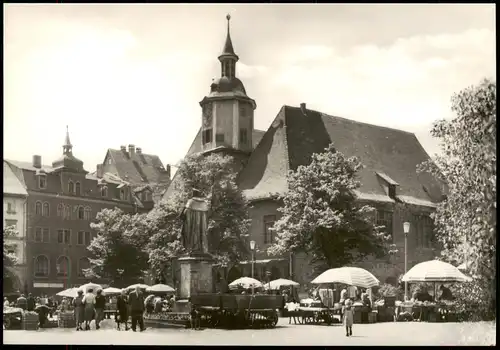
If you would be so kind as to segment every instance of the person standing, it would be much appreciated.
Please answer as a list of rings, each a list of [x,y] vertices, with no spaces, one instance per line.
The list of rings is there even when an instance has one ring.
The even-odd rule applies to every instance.
[[[117,329],[120,330],[120,323],[124,323],[125,324],[125,328],[126,332],[129,328],[128,327],[128,299],[125,290],[121,290],[121,295],[117,297],[116,304],[116,313],[115,318],[117,325]]]
[[[343,322],[346,329],[346,336],[352,336],[352,329],[354,318],[354,310],[352,306],[352,302],[349,298],[347,301],[346,299],[345,305],[343,309]]]
[[[90,324],[94,317],[94,314],[95,310],[94,311],[95,303],[95,296],[93,293],[93,289],[88,289],[88,293],[84,296],[83,300],[85,309],[84,313],[85,325],[85,330],[90,330]]]
[[[7,297],[4,297],[4,307],[7,307],[5,306],[9,307],[10,306],[10,302],[9,302]]]
[[[96,329],[100,329],[100,321],[102,321],[104,317],[104,313],[105,303],[106,302],[105,298],[102,294],[102,290],[97,290],[97,295],[95,298],[95,307],[96,317],[95,321],[96,325]]]
[[[129,295],[129,300],[131,312],[132,322],[132,329],[135,333],[136,329],[137,323],[139,323],[140,331],[144,331],[144,322],[143,318],[144,306],[144,297],[141,291],[139,286],[137,286],[135,291]]]
[[[24,295],[25,294],[21,294],[21,295],[17,300],[16,305],[17,307],[22,309],[25,310],[27,309],[27,300]]]
[[[27,311],[34,311],[35,307],[35,300],[31,293],[28,294],[27,303]]]
[[[84,307],[85,307],[83,299],[83,292],[82,290],[78,290],[78,296],[73,300],[74,312],[76,323],[76,329],[77,331],[82,330],[82,324],[84,320]]]

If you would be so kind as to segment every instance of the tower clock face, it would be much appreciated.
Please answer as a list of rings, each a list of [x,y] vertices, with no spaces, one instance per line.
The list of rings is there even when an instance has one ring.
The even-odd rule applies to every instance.
[[[203,111],[203,126],[206,127],[210,127],[212,124],[212,105],[210,104],[208,104],[204,106]]]

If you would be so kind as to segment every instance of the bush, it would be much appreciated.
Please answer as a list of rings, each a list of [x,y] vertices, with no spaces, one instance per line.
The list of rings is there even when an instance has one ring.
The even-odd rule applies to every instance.
[[[496,319],[496,310],[491,304],[490,290],[485,284],[478,280],[472,282],[462,283],[456,283],[450,288],[455,298],[455,305],[458,316],[461,321],[490,321]]]
[[[387,297],[396,297],[397,300],[401,300],[403,298],[404,292],[403,290],[390,284],[382,284],[376,293],[374,293],[375,298],[377,299]]]

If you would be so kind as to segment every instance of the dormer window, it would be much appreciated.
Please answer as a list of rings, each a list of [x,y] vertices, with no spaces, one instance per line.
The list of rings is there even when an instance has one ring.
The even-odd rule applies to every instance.
[[[124,200],[125,198],[125,189],[123,188],[121,189],[120,190],[120,200]]]
[[[39,174],[41,175],[38,175],[38,185],[39,189],[46,189],[47,182],[46,177],[47,176],[43,174]]]
[[[108,190],[107,186],[102,186],[100,190],[101,194],[101,197],[108,197]]]
[[[74,193],[74,183],[71,181],[69,181],[68,186],[68,192],[72,194]]]

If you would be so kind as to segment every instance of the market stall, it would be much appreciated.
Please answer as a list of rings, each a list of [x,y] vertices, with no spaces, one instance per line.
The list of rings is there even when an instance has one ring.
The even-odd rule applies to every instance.
[[[415,320],[432,322],[454,320],[457,318],[453,301],[449,300],[438,300],[437,295],[437,284],[470,282],[472,279],[464,274],[456,267],[443,261],[435,260],[431,260],[416,265],[405,274],[402,280],[409,283],[433,283],[433,300],[419,301],[413,299],[396,305],[396,319],[402,321]]]

